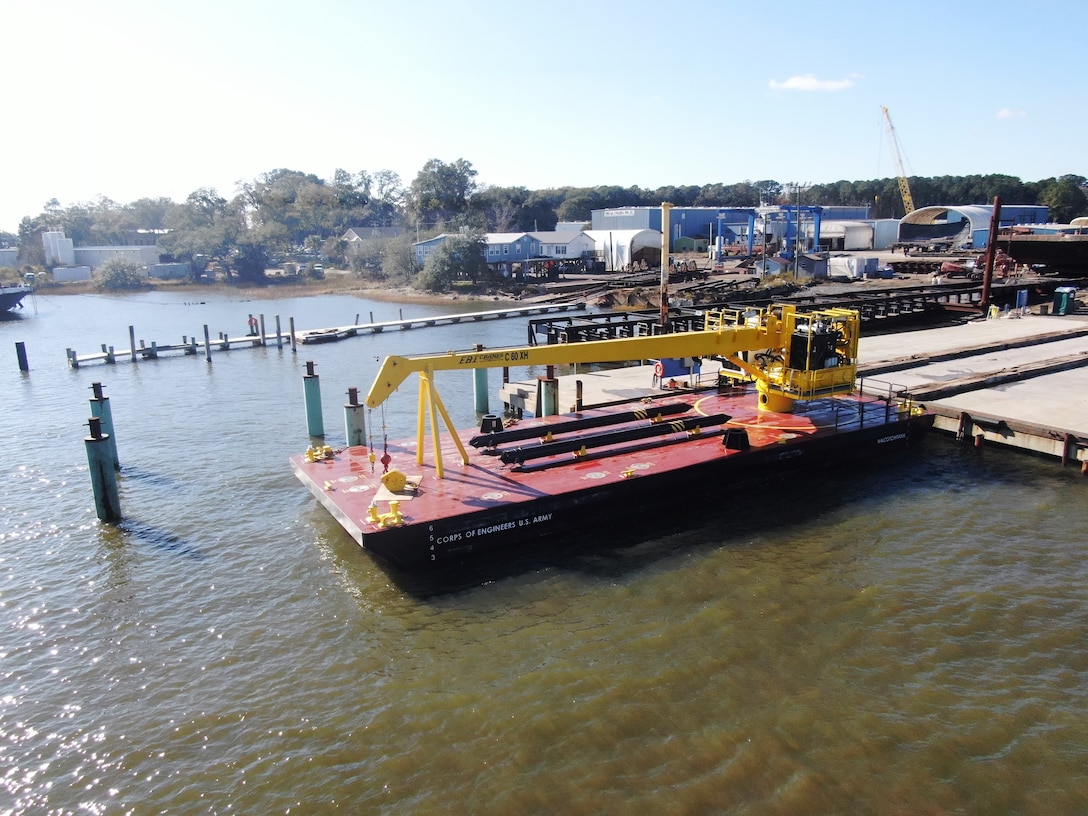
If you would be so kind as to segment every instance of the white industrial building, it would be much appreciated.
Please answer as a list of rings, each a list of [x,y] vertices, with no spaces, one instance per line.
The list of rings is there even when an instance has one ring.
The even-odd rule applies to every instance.
[[[72,239],[66,237],[64,233],[59,231],[42,232],[42,238],[46,265],[57,267],[74,267],[85,266],[93,270],[112,258],[121,257],[141,267],[148,267],[159,262],[159,253],[156,245],[74,247]]]
[[[605,271],[622,271],[645,258],[648,264],[660,264],[660,254],[662,243],[661,231],[649,229],[618,229],[616,230],[589,230],[583,233],[593,241],[596,254],[605,264]]]

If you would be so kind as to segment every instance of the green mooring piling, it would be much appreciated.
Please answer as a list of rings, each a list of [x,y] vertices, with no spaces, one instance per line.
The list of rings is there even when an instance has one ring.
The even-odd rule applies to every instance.
[[[121,468],[116,445],[116,438],[109,398],[104,396],[102,382],[93,382],[91,386],[93,395],[90,401],[91,416],[99,420],[102,432],[107,436],[112,467],[118,472]]]
[[[359,403],[358,394],[358,388],[351,386],[348,390],[348,401],[345,405],[345,429],[348,446],[367,446],[367,437],[365,427],[365,406]]]
[[[319,376],[314,371],[315,364],[310,360],[305,363],[307,373],[304,376],[304,391],[308,430],[310,437],[324,438]]]
[[[489,412],[488,379],[487,368],[476,368],[473,373],[474,398],[475,410],[478,413],[485,414]]]
[[[558,379],[553,376],[537,377],[537,390],[535,408],[535,415],[538,417],[558,415],[559,411],[558,388]]]
[[[122,518],[116,474],[112,459],[113,455],[110,448],[110,435],[102,432],[100,418],[91,417],[88,422],[90,433],[85,439],[85,444],[97,515],[100,520],[107,522],[115,522]]]
[[[476,413],[485,414],[489,413],[488,380],[488,369],[484,368],[477,368],[473,370],[473,384],[474,404]],[[483,350],[482,344],[476,344],[475,348],[478,353]]]

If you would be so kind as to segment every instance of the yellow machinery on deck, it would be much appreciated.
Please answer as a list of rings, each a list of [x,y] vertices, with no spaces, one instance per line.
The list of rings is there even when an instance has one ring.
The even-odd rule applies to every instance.
[[[364,402],[372,409],[381,405],[413,372],[421,376],[417,428],[417,460],[423,462],[425,424],[430,417],[436,473],[441,478],[443,471],[436,413],[441,415],[458,449],[463,465],[469,459],[434,384],[434,373],[440,371],[519,366],[620,362],[658,358],[716,358],[729,363],[756,380],[759,409],[789,413],[795,401],[852,392],[856,376],[860,316],[858,311],[838,308],[799,313],[795,306],[782,304],[759,309],[711,311],[706,314],[704,330],[556,345],[486,349],[414,356],[387,356]],[[739,356],[748,351],[748,360]]]

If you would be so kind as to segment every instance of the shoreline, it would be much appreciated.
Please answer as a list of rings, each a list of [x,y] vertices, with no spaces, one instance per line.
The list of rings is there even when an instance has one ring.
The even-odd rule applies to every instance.
[[[357,281],[324,280],[295,284],[248,285],[195,283],[167,281],[152,283],[139,289],[123,290],[104,290],[89,282],[53,284],[39,287],[34,291],[44,295],[65,295],[108,294],[112,296],[136,295],[159,291],[171,292],[176,291],[197,294],[237,293],[250,300],[273,300],[283,297],[312,297],[326,295],[353,295],[377,301],[438,305],[451,302],[509,303],[518,302],[514,296],[495,294],[434,293],[421,291],[408,286],[386,287],[367,285]]]

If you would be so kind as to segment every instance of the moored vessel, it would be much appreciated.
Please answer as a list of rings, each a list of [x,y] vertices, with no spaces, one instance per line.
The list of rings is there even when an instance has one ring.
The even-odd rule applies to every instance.
[[[386,359],[365,403],[375,409],[412,373],[420,374],[419,425],[415,439],[388,442],[371,438],[367,446],[313,449],[290,460],[295,474],[360,545],[382,558],[407,568],[433,569],[457,563],[485,551],[559,542],[570,535],[666,515],[681,526],[694,503],[723,501],[740,488],[789,474],[845,464],[911,447],[933,423],[933,415],[889,387],[878,395],[855,388],[859,317],[857,311],[836,309],[800,314],[791,306],[711,313],[703,331],[552,346],[470,351]],[[726,365],[715,388],[663,391],[660,397],[523,421],[510,426],[489,415],[479,432],[453,429],[434,383],[436,372],[487,367],[693,357],[715,357]],[[433,445],[428,457],[424,430],[429,420]],[[443,435],[436,419],[440,414],[448,429]]]
[[[1049,271],[1064,272],[1082,272],[1088,268],[1088,234],[1040,233],[1010,232],[999,236],[998,241],[999,246],[1019,263],[1032,266],[1045,266]]]
[[[0,312],[13,310],[17,307],[21,307],[23,298],[32,291],[31,287],[23,285],[18,285],[14,286],[0,286]]]

